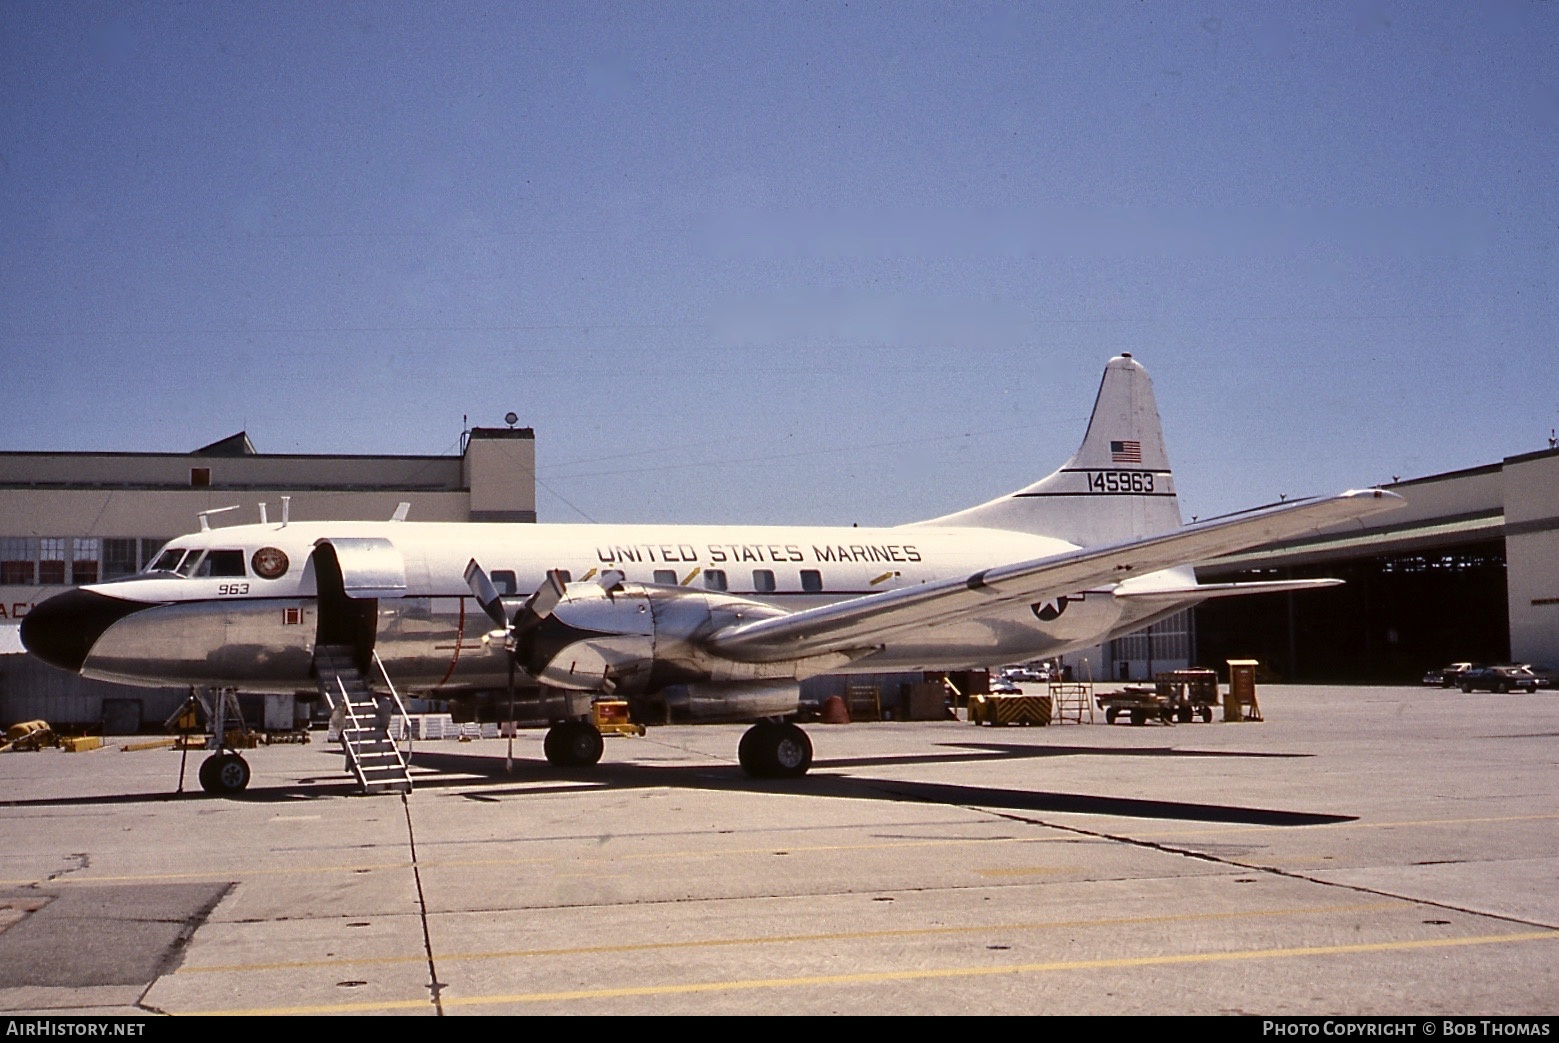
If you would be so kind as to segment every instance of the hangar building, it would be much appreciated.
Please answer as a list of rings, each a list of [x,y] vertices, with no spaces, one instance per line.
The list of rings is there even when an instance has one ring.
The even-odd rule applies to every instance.
[[[1141,679],[1191,663],[1219,667],[1230,658],[1256,658],[1273,677],[1296,681],[1413,683],[1429,670],[1453,661],[1520,662],[1559,668],[1559,449],[1551,448],[1483,466],[1385,485],[1407,501],[1404,507],[1311,537],[1281,543],[1222,559],[1197,571],[1202,582],[1319,577],[1343,578],[1345,586],[1326,590],[1217,600],[1093,651],[1096,677]]]

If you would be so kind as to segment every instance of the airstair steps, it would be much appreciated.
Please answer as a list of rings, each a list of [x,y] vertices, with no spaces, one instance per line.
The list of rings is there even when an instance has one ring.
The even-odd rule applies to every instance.
[[[364,793],[409,792],[412,786],[409,770],[399,748],[389,737],[389,700],[374,693],[357,665],[351,646],[316,645],[314,658],[319,690],[333,711],[344,704],[344,716],[340,736],[350,770],[357,778]]]

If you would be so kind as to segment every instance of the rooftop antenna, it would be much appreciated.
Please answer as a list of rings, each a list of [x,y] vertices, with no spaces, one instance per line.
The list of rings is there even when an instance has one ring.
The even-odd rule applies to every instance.
[[[470,433],[469,424],[469,419],[467,414],[462,414],[462,430],[459,441],[461,454],[464,454],[468,445]]]
[[[1559,429],[1552,429],[1548,441],[1550,450],[1551,449],[1559,448]]]
[[[200,527],[200,531],[205,532],[210,531],[209,516],[239,509],[241,505],[235,505],[234,505],[198,512],[197,516],[199,520]]]
[[[268,524],[267,511],[267,506],[266,502],[260,502],[259,505],[260,523],[264,525]]]
[[[290,496],[284,495],[281,497],[282,509],[282,519],[281,524],[284,528],[288,524],[290,509]]]

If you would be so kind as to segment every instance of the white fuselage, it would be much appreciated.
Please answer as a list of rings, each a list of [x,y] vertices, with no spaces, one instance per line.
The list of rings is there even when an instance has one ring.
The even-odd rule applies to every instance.
[[[410,690],[451,693],[504,686],[507,669],[504,657],[488,654],[481,639],[493,628],[463,579],[467,563],[475,559],[494,578],[511,612],[542,583],[548,570],[564,570],[575,584],[614,568],[629,582],[723,592],[787,611],[962,576],[997,563],[1033,560],[1074,549],[1069,543],[1042,536],[986,529],[680,526],[377,522],[306,522],[220,527],[175,539],[168,549],[187,552],[176,573],[150,573],[82,589],[137,606],[106,626],[87,649],[79,670],[86,676],[139,684],[229,685],[252,691],[294,691],[308,689],[321,600],[313,553],[318,542],[363,540],[393,547],[372,560],[374,575],[365,576],[349,553],[341,556],[347,591],[360,603],[375,600],[374,645],[392,680]],[[897,637],[847,665],[848,670],[949,669],[992,665],[1088,646],[1134,625],[1133,617],[1147,617],[1100,588],[1045,605],[995,605],[990,614]],[[268,579],[256,567],[276,572],[276,550],[285,556],[286,569]]]

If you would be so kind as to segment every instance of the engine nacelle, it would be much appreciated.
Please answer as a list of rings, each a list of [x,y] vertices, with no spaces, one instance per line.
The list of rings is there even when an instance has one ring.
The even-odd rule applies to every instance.
[[[547,617],[539,621],[518,650],[521,666],[541,684],[574,690],[629,695],[657,692],[669,685],[782,676],[794,668],[779,666],[765,670],[711,656],[700,645],[700,637],[731,624],[784,614],[781,610],[744,598],[702,590],[617,583],[605,589],[593,582],[571,585]]]

